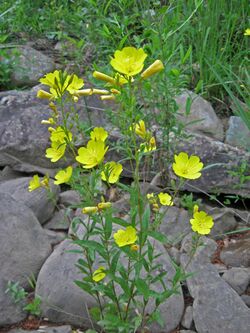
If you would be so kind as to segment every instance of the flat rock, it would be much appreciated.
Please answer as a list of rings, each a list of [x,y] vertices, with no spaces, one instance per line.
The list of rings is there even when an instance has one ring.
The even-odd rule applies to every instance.
[[[191,328],[193,320],[193,310],[192,306],[187,306],[187,308],[186,308],[182,319],[181,324],[183,327],[188,329]]]
[[[70,226],[71,222],[71,220],[73,217],[73,212],[72,210],[60,209],[60,210],[55,212],[53,216],[44,226],[44,228],[52,230],[68,230]]]
[[[241,185],[239,185],[239,177],[231,175],[230,171],[234,171],[239,170],[240,166],[244,163],[250,164],[250,154],[242,150],[204,136],[190,133],[190,137],[187,139],[182,139],[177,142],[176,150],[176,154],[182,151],[186,152],[190,155],[195,155],[199,156],[204,165],[207,169],[202,171],[202,175],[199,179],[186,182],[184,189],[194,192],[198,192],[201,190],[208,193],[223,193],[238,194],[242,196],[250,196],[250,181],[246,181]],[[175,178],[172,172],[172,167],[170,167],[168,171],[172,173],[172,177]]]
[[[194,300],[193,305],[193,314],[194,322],[197,332],[202,333],[236,333],[234,332],[248,333],[250,325],[250,311],[240,297],[219,275],[217,270],[210,262],[210,254],[208,257],[204,250],[199,251],[199,248],[196,254],[191,260],[188,254],[182,254],[181,259],[182,266],[187,273],[196,273],[187,279],[187,285],[190,293]]]
[[[50,199],[47,192],[43,187],[39,188],[34,191],[30,192],[28,190],[29,183],[32,178],[30,177],[21,177],[23,178],[18,178],[1,182],[0,185],[0,192],[7,193],[9,194],[18,201],[24,204],[32,210],[38,219],[41,224],[48,220],[52,215],[58,198],[59,192],[59,187],[53,184],[53,181],[50,181],[50,185],[51,191],[54,196],[54,200]]]
[[[223,126],[220,120],[217,116],[213,108],[210,103],[200,96],[190,91],[184,91],[183,93],[175,98],[175,100],[179,108],[178,110],[177,117],[184,125],[185,123],[185,128],[192,132],[199,133],[213,138],[222,141],[224,137]],[[189,98],[191,100],[191,104],[190,113],[186,116],[186,105]]]
[[[8,194],[0,193],[0,242],[1,246],[0,265],[0,326],[12,324],[25,318],[26,314],[21,311],[20,306],[15,304],[11,298],[9,293],[5,293],[8,281],[19,282],[21,287],[28,288],[28,279],[32,274],[36,275],[44,262],[51,252],[51,248],[49,240],[31,209],[16,200]]]
[[[168,239],[170,244],[176,245],[180,244],[184,236],[190,232],[191,228],[190,222],[190,218],[187,211],[185,209],[181,209],[173,206],[174,207],[168,207],[165,215],[162,220],[159,231],[160,230]]]
[[[68,253],[67,250],[78,249],[80,248],[72,244],[70,240],[64,240],[55,250],[43,266],[38,276],[36,288],[36,294],[42,298],[42,314],[53,322],[65,322],[79,326],[90,327],[90,322],[88,314],[89,309],[96,305],[93,298],[81,290],[75,285],[73,281],[82,279],[83,275],[79,273],[75,265],[78,259],[81,258],[80,254],[76,254]],[[151,331],[155,333],[169,333],[179,324],[184,310],[184,302],[182,293],[180,289],[180,294],[171,297],[159,307],[165,324],[163,330],[156,322],[150,326]],[[160,260],[164,267],[168,272],[168,278],[171,280],[175,272],[166,253]],[[153,308],[153,303],[149,302],[146,311],[150,313]],[[165,252],[164,247],[160,246],[160,253]]]
[[[40,329],[36,330],[32,330],[14,329],[11,330],[7,333],[72,333],[72,329],[71,326],[67,325],[62,325],[64,326],[53,326],[55,327],[49,326],[48,327],[42,326],[38,328]]]
[[[245,149],[245,150],[250,151],[250,131],[246,125],[239,116],[231,116],[229,119],[229,126],[226,132],[226,134],[225,143],[230,144],[230,145]]]
[[[228,266],[235,267],[250,267],[250,236],[248,235],[247,235],[242,238],[237,240],[233,239],[230,242],[227,247],[224,247],[221,252],[220,255],[221,260]]]
[[[59,168],[65,167],[72,163],[72,159],[70,155],[66,154],[66,159],[62,159],[55,163],[50,162],[45,156],[45,151],[50,145],[49,139],[48,126],[40,123],[44,119],[48,119],[51,114],[51,111],[48,106],[48,101],[37,99],[36,94],[38,90],[45,87],[39,85],[27,91],[19,91],[15,90],[0,92],[0,166],[4,166],[9,165],[15,170],[23,172],[28,172],[45,174],[47,173],[52,176],[57,172]],[[75,105],[78,112],[80,120],[86,122],[88,118],[94,126],[100,126],[104,124],[103,105],[97,96],[92,95],[87,100],[88,109],[84,104],[84,101],[80,99]],[[88,112],[89,118],[87,117]]]
[[[225,272],[223,275],[223,279],[240,295],[242,295],[246,290],[250,282],[250,268],[246,268],[234,267]]]
[[[61,192],[59,196],[59,203],[67,207],[67,206],[74,205],[81,203],[81,199],[80,195],[77,191],[73,190],[66,190],[68,191]]]
[[[41,52],[36,50],[29,46],[19,46],[14,49],[14,52],[12,52],[13,64],[14,69],[11,74],[11,80],[14,86],[32,86],[36,85],[40,78],[46,74],[54,70],[55,68],[55,64],[53,60],[49,57]]]

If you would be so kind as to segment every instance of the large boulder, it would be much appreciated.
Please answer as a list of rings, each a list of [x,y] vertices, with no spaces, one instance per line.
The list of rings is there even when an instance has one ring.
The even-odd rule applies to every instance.
[[[250,131],[249,129],[240,117],[235,116],[231,116],[229,119],[229,126],[226,132],[226,135],[225,142],[230,145],[245,149],[245,150],[250,151]]]
[[[8,281],[19,282],[22,287],[28,287],[28,278],[37,274],[43,263],[49,255],[51,251],[50,243],[48,238],[34,214],[29,208],[9,195],[0,192],[0,242],[1,246],[0,265],[0,326],[14,323],[23,319],[27,315],[22,312],[20,305],[16,305],[9,295],[5,293]]]
[[[70,240],[65,240],[58,246],[43,266],[39,274],[36,287],[36,294],[42,298],[42,314],[54,322],[65,322],[86,327],[90,327],[89,309],[96,305],[94,299],[85,292],[81,291],[74,283],[74,280],[82,280],[83,276],[74,265],[82,255],[75,253],[69,253],[68,250],[80,249],[72,244]],[[184,309],[184,302],[181,288],[180,293],[172,296],[165,301],[159,308],[161,312],[164,323],[164,328],[161,328],[159,324],[153,323],[150,327],[151,331],[155,333],[168,333],[175,329],[181,320]],[[167,278],[169,282],[174,277],[175,271],[167,254],[163,246],[157,243],[157,253],[165,253],[158,260],[163,265],[163,269],[168,272]],[[149,302],[145,311],[149,313],[153,310],[153,302]],[[157,291],[161,290],[162,286],[158,285]],[[161,272],[154,272],[155,275]],[[80,229],[77,233],[80,234]]]
[[[33,178],[29,177],[21,177],[23,178],[18,178],[1,182],[0,183],[0,192],[9,194],[19,202],[23,203],[32,210],[39,221],[42,224],[52,217],[58,197],[59,193],[59,186],[54,185],[52,181],[50,181],[50,190],[53,195],[53,199],[49,196],[47,190],[41,187],[31,192],[28,191],[29,182]]]
[[[37,98],[35,93],[43,87],[39,85],[28,91],[14,91],[0,92],[0,166],[10,165],[14,170],[26,172],[39,172],[43,174],[49,173],[50,175],[54,175],[60,167],[64,167],[72,163],[72,159],[67,155],[67,159],[62,159],[55,163],[50,162],[45,156],[45,150],[50,146],[49,137],[48,126],[41,124],[41,120],[46,119],[50,116],[51,111],[48,106],[48,102]],[[82,100],[75,104],[76,109],[79,114],[80,121],[89,122],[96,126],[102,126],[105,122],[103,112],[103,106],[98,97],[94,95],[86,98],[87,107]]]
[[[184,124],[186,129],[187,129],[191,132],[199,133],[213,138],[217,140],[223,141],[224,134],[222,122],[220,120],[217,116],[213,108],[210,103],[200,96],[190,91],[184,91],[183,93],[175,98],[178,108],[177,118]],[[189,112],[186,112],[188,108],[186,108],[189,103],[191,104]]]
[[[39,51],[29,46],[26,45],[22,46],[18,46],[11,52],[12,64],[13,69],[11,75],[11,80],[13,85],[18,86],[32,86],[36,85],[39,79],[47,73],[52,72],[55,68],[55,64],[52,58],[51,58]]]
[[[181,256],[181,264],[186,273],[194,273],[191,277],[187,279],[187,284],[189,292],[194,300],[193,305],[193,317],[196,329],[200,333],[236,333],[234,332],[248,333],[250,325],[250,311],[238,294],[221,278],[216,268],[210,262],[210,258],[216,247],[216,243],[213,251],[211,247],[209,251],[205,244],[212,241],[203,237],[203,242],[205,246],[200,247],[194,256],[184,252]]]

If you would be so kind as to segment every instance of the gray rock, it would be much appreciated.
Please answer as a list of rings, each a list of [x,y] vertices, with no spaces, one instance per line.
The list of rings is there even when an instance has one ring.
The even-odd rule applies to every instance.
[[[209,236],[217,240],[217,239],[221,239],[225,237],[224,233],[235,230],[236,226],[237,226],[237,222],[231,209],[227,208],[211,207],[207,205],[205,205],[204,210],[207,214],[213,217],[214,225],[210,232]],[[201,210],[203,210],[203,206],[201,206]]]
[[[192,325],[193,319],[193,310],[192,306],[187,306],[187,308],[186,308],[182,319],[181,324],[184,328],[190,329]]]
[[[175,247],[169,247],[171,248],[166,248],[167,251],[171,259],[178,265],[180,264],[180,251]]]
[[[250,267],[250,236],[248,235],[247,235],[242,238],[238,240],[236,240],[232,239],[227,247],[224,247],[221,252],[220,255],[221,260],[225,263],[225,265],[233,267]]]
[[[39,273],[36,286],[36,295],[39,295],[42,299],[42,303],[41,307],[43,316],[47,317],[50,321],[59,323],[62,322],[66,322],[75,326],[79,326],[90,327],[91,323],[91,319],[89,317],[89,308],[96,306],[94,299],[88,294],[81,290],[74,282],[76,280],[82,280],[83,276],[75,266],[75,264],[82,255],[78,254],[69,253],[66,251],[75,249],[79,250],[79,247],[73,245],[71,240],[64,240],[61,244],[57,246],[52,254],[45,263]]]
[[[12,179],[14,179],[22,177],[27,176],[26,174],[18,171],[13,170],[8,166],[4,167],[4,168],[0,174],[0,182]]]
[[[176,153],[177,154],[182,151],[186,152],[190,155],[198,155],[205,166],[211,166],[202,172],[202,175],[199,179],[186,182],[184,189],[194,192],[199,192],[201,188],[203,192],[212,193],[223,193],[238,194],[242,196],[250,196],[250,181],[245,182],[239,186],[239,177],[233,175],[229,172],[239,170],[241,164],[244,163],[250,164],[250,154],[244,151],[218,141],[215,141],[207,137],[191,133],[189,139],[182,139],[177,142]],[[168,172],[172,173],[172,167],[170,167]]]
[[[77,191],[73,190],[66,190],[68,191],[61,192],[59,196],[59,203],[65,206],[75,205],[81,203],[81,199],[80,195]]]
[[[175,100],[179,108],[178,110],[177,117],[181,122],[185,124],[187,129],[191,132],[199,133],[213,138],[222,141],[224,137],[223,127],[222,123],[216,114],[211,104],[200,96],[190,91],[184,91],[183,93],[175,98]],[[187,116],[186,114],[186,105],[188,98],[192,101],[190,112]]]
[[[223,274],[223,279],[240,295],[242,295],[246,290],[250,282],[250,268],[247,268],[233,267]]]
[[[196,331],[190,330],[180,330],[179,333],[196,333]]]
[[[0,192],[7,193],[9,194],[18,201],[24,204],[32,210],[38,219],[41,224],[48,220],[52,215],[58,198],[59,191],[59,187],[55,185],[50,180],[50,186],[52,194],[53,192],[54,200],[50,199],[46,189],[42,188],[43,187],[39,188],[34,191],[30,192],[28,190],[29,183],[32,178],[30,177],[22,177],[24,178],[19,178],[6,181],[0,183]]]
[[[165,234],[168,239],[170,244],[177,245],[181,243],[181,241],[186,234],[190,232],[191,228],[190,223],[190,219],[186,210],[182,209],[173,206],[171,207],[167,207],[167,211],[161,223],[160,227],[160,231]]]
[[[226,132],[226,134],[225,143],[230,144],[230,145],[245,149],[245,150],[250,151],[250,131],[246,125],[239,116],[231,116],[229,119],[229,126]]]
[[[21,320],[27,315],[20,310],[20,306],[14,303],[9,294],[5,294],[8,281],[19,282],[23,288],[28,288],[28,279],[32,274],[36,275],[45,260],[51,252],[51,247],[48,238],[34,214],[30,209],[7,194],[0,193],[0,242],[1,246],[0,265],[0,326],[5,325],[12,324]]]
[[[66,154],[67,159],[62,159],[55,163],[50,162],[45,156],[46,149],[50,144],[49,139],[48,126],[41,124],[41,120],[46,119],[51,115],[51,111],[48,106],[48,102],[37,98],[36,95],[37,91],[43,87],[39,85],[28,91],[10,91],[0,92],[0,166],[4,166],[9,165],[15,170],[23,172],[38,172],[43,174],[47,173],[52,176],[58,171],[58,168],[66,167],[73,161],[70,155]],[[99,100],[99,97],[93,95],[87,98],[88,112],[93,125],[98,126],[105,124],[103,112],[102,113],[103,105]],[[87,110],[83,100],[80,99],[78,103],[74,105],[79,113],[80,120],[86,122],[87,116]]]
[[[244,295],[246,294],[242,295],[241,294],[241,298],[248,307],[250,307],[250,295]]]
[[[185,254],[182,254],[181,259],[182,266],[187,273],[194,273],[187,281],[189,291],[194,300],[193,305],[193,316],[194,322],[197,332],[202,333],[236,333],[234,332],[248,333],[250,325],[250,311],[239,296],[219,275],[215,267],[209,263],[209,258],[203,258],[207,255],[203,250],[190,260],[189,255]]]
[[[15,86],[32,86],[36,85],[41,77],[55,69],[55,64],[53,60],[41,52],[34,49],[29,46],[18,46],[12,54],[13,64],[14,69],[11,74],[11,78],[12,82]]]
[[[44,228],[54,230],[68,230],[70,226],[72,218],[73,218],[73,214],[72,210],[61,209],[58,211],[56,211],[52,218],[44,225]]]
[[[40,326],[38,330],[31,330],[15,329],[10,330],[8,333],[72,333],[72,329],[71,326],[67,325],[63,325],[65,326],[54,326],[56,327],[48,326]]]
[[[80,254],[67,253],[68,250],[80,248],[73,245],[70,240],[65,240],[58,246],[43,266],[37,279],[36,294],[42,298],[42,314],[54,322],[67,322],[79,326],[90,327],[90,321],[88,315],[88,309],[96,305],[93,299],[87,294],[74,285],[73,281],[82,279],[83,275],[78,273],[78,269],[74,265],[81,256]],[[164,331],[156,322],[149,327],[154,333],[171,332],[179,323],[181,319],[184,307],[184,302],[182,293],[180,289],[180,294],[171,296],[167,301],[160,305],[160,309],[165,324]],[[165,255],[160,257],[159,260],[163,265],[164,269],[168,270],[168,278],[170,281],[175,272],[166,253]],[[150,301],[146,310],[149,314],[154,309],[154,303]],[[159,245],[159,253],[165,252],[164,247]]]
[[[61,231],[55,231],[44,228],[45,229],[43,229],[45,233],[48,237],[49,241],[52,247],[58,244],[64,240],[68,237],[66,233]]]

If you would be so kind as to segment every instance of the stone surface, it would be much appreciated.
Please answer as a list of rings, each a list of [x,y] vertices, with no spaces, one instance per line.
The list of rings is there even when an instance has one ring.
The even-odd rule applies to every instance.
[[[250,268],[247,268],[233,267],[223,274],[223,279],[240,295],[242,295],[246,290],[250,282]]]
[[[70,226],[71,222],[71,220],[73,217],[73,212],[72,210],[60,209],[60,210],[55,212],[53,216],[44,226],[44,228],[54,230],[68,230]]]
[[[208,214],[213,217],[214,225],[209,236],[214,238],[215,239],[220,239],[225,237],[224,233],[235,230],[236,226],[237,226],[237,222],[231,209],[227,208],[211,207],[207,205],[202,205],[201,204],[200,209],[205,211]]]
[[[0,182],[12,179],[14,179],[27,176],[26,174],[18,171],[13,170],[8,166],[4,167],[4,168],[0,174]]]
[[[202,171],[202,175],[199,179],[186,182],[184,189],[194,192],[198,192],[201,190],[210,193],[223,193],[238,194],[244,196],[250,196],[250,181],[245,182],[239,186],[239,178],[231,175],[230,171],[234,171],[239,170],[240,165],[244,162],[245,163],[250,164],[250,154],[244,151],[218,141],[215,141],[207,137],[192,133],[189,139],[182,139],[177,143],[176,154],[182,151],[186,151],[190,156],[191,154],[199,156],[204,165],[207,169]],[[169,171],[174,179],[175,177],[170,166]]]
[[[50,146],[49,139],[48,126],[41,124],[41,120],[46,119],[50,116],[51,112],[48,106],[48,101],[37,99],[36,94],[38,90],[45,87],[39,85],[28,91],[19,91],[15,90],[11,91],[0,92],[0,166],[10,165],[14,170],[26,172],[39,172],[43,174],[48,173],[53,176],[57,172],[58,168],[67,166],[73,161],[66,153],[67,159],[62,159],[55,163],[50,162],[45,156],[45,150]],[[88,107],[88,113],[93,124],[99,126],[104,124],[103,105],[99,100],[99,97],[93,95],[86,99]],[[87,121],[87,110],[82,99],[75,105],[81,121]]]
[[[184,328],[190,329],[192,325],[193,319],[193,310],[192,306],[187,306],[187,308],[186,308],[182,319],[181,324]]]
[[[250,267],[250,236],[248,235],[247,235],[242,238],[238,240],[233,239],[229,242],[228,246],[223,248],[220,254],[220,257],[223,262],[228,266],[235,267]]]
[[[16,86],[32,86],[36,85],[41,77],[55,69],[55,64],[52,59],[41,52],[34,49],[29,46],[19,46],[15,48],[14,55],[12,51],[13,66],[14,68],[11,75],[12,84]]]
[[[81,199],[79,193],[77,191],[73,190],[69,190],[62,192],[59,196],[59,203],[65,206],[75,205],[81,203]]]
[[[80,249],[72,244],[70,240],[65,240],[58,246],[43,266],[37,279],[36,294],[42,298],[42,314],[54,322],[65,322],[80,326],[89,327],[90,323],[88,316],[88,309],[96,305],[92,297],[79,289],[73,282],[75,280],[81,280],[83,276],[74,265],[81,256],[80,254],[74,254],[66,252],[71,249]],[[160,305],[160,309],[165,324],[164,331],[156,322],[150,326],[151,331],[155,333],[167,333],[176,328],[180,321],[184,310],[184,302],[182,293],[180,289],[180,294],[171,296],[167,301]],[[168,271],[168,277],[170,281],[174,274],[174,270],[166,253],[158,259],[163,265],[163,269]],[[150,313],[153,308],[153,303],[149,302],[146,311]],[[165,251],[163,246],[159,246],[158,253],[164,253]]]
[[[248,307],[250,307],[250,295],[244,295],[246,294],[242,295],[241,294],[241,298]]]
[[[49,326],[40,326],[38,330],[32,330],[14,329],[11,330],[7,333],[72,333],[72,329],[71,326],[67,325],[63,325],[65,326],[53,326],[55,327]]]
[[[9,294],[5,293],[8,281],[19,282],[21,287],[28,288],[28,279],[32,274],[36,275],[45,260],[49,255],[51,251],[50,243],[40,224],[34,214],[30,209],[7,194],[0,193],[0,242],[1,246],[0,265],[0,326],[14,323],[23,319],[27,315],[20,311],[20,307],[14,303]]]
[[[88,313],[88,309],[96,305],[94,299],[74,284],[74,280],[82,280],[83,276],[75,266],[75,264],[81,256],[80,254],[67,253],[68,250],[79,249],[79,247],[73,245],[71,240],[64,240],[61,244],[57,246],[52,254],[45,263],[39,273],[36,286],[36,295],[39,295],[42,299],[42,315],[46,317],[53,322],[63,322],[78,326],[90,327],[91,322]]]
[[[181,243],[181,241],[187,233],[189,233],[191,229],[190,226],[189,220],[190,220],[188,213],[185,209],[181,209],[173,206],[174,207],[168,207],[165,216],[164,216],[160,226],[160,230],[168,239],[170,244],[177,245]]]
[[[185,254],[182,254],[181,259],[182,266],[187,273],[196,272],[187,281],[189,291],[194,300],[193,303],[193,314],[194,322],[197,332],[202,333],[236,333],[234,332],[248,333],[250,325],[250,311],[240,297],[219,275],[216,268],[210,263],[210,258],[212,253],[207,254],[205,250],[198,250],[194,257],[190,259],[189,255]]]
[[[200,96],[190,91],[184,91],[183,93],[175,98],[176,102],[179,107],[177,117],[183,123],[187,126],[184,127],[191,132],[196,132],[213,138],[222,141],[224,137],[223,127],[222,123],[216,114],[211,104]],[[186,104],[188,99],[191,99],[192,103],[191,104],[190,113],[186,116]]]
[[[58,197],[59,191],[59,187],[55,185],[50,180],[50,187],[52,192],[54,196],[54,200],[50,199],[47,192],[43,187],[39,188],[34,191],[30,192],[28,190],[29,183],[32,178],[30,177],[21,177],[23,178],[18,178],[6,181],[0,183],[0,192],[7,193],[9,194],[18,201],[24,204],[32,210],[38,219],[41,224],[48,220],[52,216]]]
[[[226,134],[225,143],[230,144],[230,145],[245,149],[245,150],[250,151],[250,131],[240,117],[236,116],[231,116],[229,119],[229,126],[226,132]]]

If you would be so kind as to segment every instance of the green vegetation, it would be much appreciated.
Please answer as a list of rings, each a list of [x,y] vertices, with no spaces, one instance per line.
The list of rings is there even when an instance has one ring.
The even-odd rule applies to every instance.
[[[247,73],[248,57],[248,37],[243,35],[248,26],[247,12],[248,0],[222,0],[218,1],[208,0],[185,1],[181,0],[170,1],[128,0],[109,1],[81,0],[70,1],[66,0],[38,1],[26,0],[2,0],[0,6],[0,29],[4,35],[8,35],[7,42],[14,42],[21,39],[47,38],[54,41],[61,41],[70,40],[80,52],[74,52],[79,62],[84,58],[85,51],[90,47],[96,64],[103,65],[113,49],[119,49],[127,45],[132,45],[143,48],[150,56],[162,59],[169,70],[167,74],[174,77],[176,85],[181,87],[186,86],[204,94],[215,102],[221,102],[221,108],[228,109],[229,101],[238,97],[246,103],[249,94],[248,85],[249,77]],[[238,103],[238,112],[243,113]],[[162,78],[164,87],[166,82]]]

